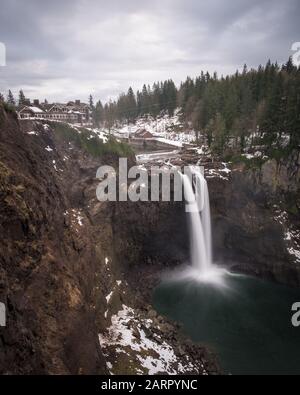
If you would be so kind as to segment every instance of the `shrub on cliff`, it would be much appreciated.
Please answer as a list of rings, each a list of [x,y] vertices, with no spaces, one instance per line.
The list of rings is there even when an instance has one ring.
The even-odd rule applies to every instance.
[[[4,122],[5,117],[5,113],[10,114],[12,114],[15,119],[17,119],[17,114],[14,107],[7,103],[3,101],[0,101],[0,123]]]

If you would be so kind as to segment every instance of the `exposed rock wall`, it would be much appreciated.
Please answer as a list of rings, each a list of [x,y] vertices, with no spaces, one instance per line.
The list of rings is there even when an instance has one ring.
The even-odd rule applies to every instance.
[[[155,371],[161,373],[170,372],[204,374],[217,372],[216,363],[203,347],[193,345],[178,333],[178,328],[157,315],[150,306],[149,294],[144,292],[145,288],[151,293],[151,276],[141,279],[141,271],[148,268],[150,262],[159,269],[158,262],[174,264],[182,260],[186,252],[185,231],[181,235],[175,230],[178,223],[183,224],[185,219],[172,205],[146,205],[140,204],[100,202],[96,199],[96,170],[101,165],[117,165],[117,157],[107,154],[96,159],[64,139],[44,123],[25,121],[19,124],[12,114],[7,114],[0,106],[0,302],[4,302],[7,310],[7,326],[0,329],[0,374],[79,374],[146,373],[155,368],[149,366],[149,357],[156,367]],[[124,344],[121,354],[122,344],[109,344],[106,335],[118,336],[118,325],[113,325],[123,310],[131,313],[121,322],[131,331],[132,344]],[[164,356],[156,352],[166,344],[171,356],[170,360],[163,361]],[[180,214],[174,217],[174,210]],[[128,268],[132,268],[131,277]]]
[[[234,270],[259,276],[297,287],[300,283],[300,205],[299,180],[300,176],[299,153],[295,152],[288,158],[279,164],[270,160],[260,168],[247,166],[243,164],[227,164],[216,158],[208,158],[196,151],[187,150],[170,163],[180,166],[194,164],[199,164],[204,166],[210,192],[214,251],[214,258],[218,264],[230,267]],[[129,265],[152,264],[166,266],[173,266],[189,260],[189,237],[183,203],[126,203],[117,207],[114,225],[116,252],[120,251]]]
[[[40,124],[24,123],[22,129],[12,115],[8,114],[0,108],[1,115],[0,134],[0,201],[0,299],[7,306],[7,326],[0,329],[0,373],[36,374],[87,374],[106,373],[106,368],[98,341],[98,328],[96,328],[95,305],[102,298],[95,290],[97,273],[101,272],[101,262],[104,266],[104,257],[98,254],[90,237],[93,232],[84,203],[85,193],[89,186],[89,176],[85,186],[84,175],[95,169],[97,164],[68,146],[56,141],[51,129]]]
[[[9,114],[0,108],[0,301],[6,304],[7,312],[7,326],[0,329],[0,374],[39,374],[96,374],[113,372],[122,374],[133,354],[126,352],[117,355],[109,342],[109,351],[101,349],[98,336],[102,332],[102,339],[112,331],[111,319],[116,320],[120,311],[133,311],[128,320],[134,324],[145,323],[143,331],[149,335],[152,343],[165,336],[174,354],[172,369],[185,363],[185,355],[189,354],[191,373],[213,373],[218,369],[204,349],[188,344],[175,327],[156,315],[150,305],[152,288],[157,281],[157,276],[165,267],[178,265],[189,260],[189,239],[183,203],[102,203],[96,200],[96,169],[103,164],[117,165],[117,156],[107,155],[96,159],[55,134],[50,127],[42,123],[24,122],[20,125],[13,114]],[[268,162],[259,170],[236,165],[230,169],[222,163],[209,161],[205,165],[208,178],[211,199],[215,256],[219,263],[231,266],[235,270],[267,277],[293,285],[300,284],[300,263],[296,260],[299,243],[299,156],[296,152],[292,157],[280,166],[273,162]],[[197,163],[204,158],[199,154],[184,153],[178,163]],[[145,366],[134,364],[129,372],[147,372]],[[138,338],[142,333],[133,329],[132,336]],[[135,356],[136,361],[141,361],[141,355]],[[112,361],[118,361],[112,368]]]
[[[298,249],[296,236],[294,240],[288,240],[289,231],[298,232],[300,228],[299,217],[288,210],[290,205],[294,207],[299,207],[298,192],[293,180],[283,183],[289,189],[284,189],[280,187],[282,181],[276,177],[276,169],[272,164],[267,164],[260,170],[247,169],[238,166],[234,167],[228,181],[217,178],[210,179],[210,187],[213,221],[214,243],[217,260],[233,266],[237,270],[243,271],[269,278],[273,280],[291,285],[300,285],[300,262],[295,255],[290,253],[292,246]]]
[[[188,260],[189,258],[189,240],[184,205],[181,203],[169,202],[162,202],[158,203],[154,202],[140,203],[127,202],[117,204],[113,220],[115,250],[117,254],[122,255],[125,267],[129,268],[136,265],[151,264],[167,266],[173,266]]]

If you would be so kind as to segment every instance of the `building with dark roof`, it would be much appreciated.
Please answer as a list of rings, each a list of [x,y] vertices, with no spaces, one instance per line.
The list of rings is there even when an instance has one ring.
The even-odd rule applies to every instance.
[[[62,121],[70,123],[87,124],[91,123],[91,110],[88,104],[80,102],[80,100],[77,100],[74,102],[71,101],[65,104],[63,103],[41,103],[40,104],[38,100],[34,100],[32,104],[29,101],[25,104],[18,107],[17,110],[18,118],[22,120],[23,119],[40,119]]]

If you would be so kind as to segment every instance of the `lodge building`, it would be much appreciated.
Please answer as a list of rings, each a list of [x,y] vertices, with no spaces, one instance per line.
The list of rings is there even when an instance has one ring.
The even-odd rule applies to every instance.
[[[91,122],[91,111],[89,105],[78,100],[74,102],[71,101],[65,104],[59,103],[47,104],[49,103],[39,103],[39,100],[34,100],[32,104],[29,100],[27,102],[17,108],[18,119],[38,119],[51,120],[62,121],[70,123],[87,124]]]

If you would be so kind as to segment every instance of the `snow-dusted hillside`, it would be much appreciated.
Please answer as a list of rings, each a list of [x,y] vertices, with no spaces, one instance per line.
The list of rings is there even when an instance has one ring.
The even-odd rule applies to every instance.
[[[168,143],[169,141],[178,142],[177,146],[182,146],[183,143],[193,143],[195,140],[195,132],[189,128],[189,130],[185,129],[182,119],[182,113],[180,107],[175,110],[173,117],[163,113],[155,118],[149,115],[138,118],[135,123],[115,125],[110,132],[117,137],[128,137],[140,130],[144,130],[148,131],[156,138],[160,141]]]

